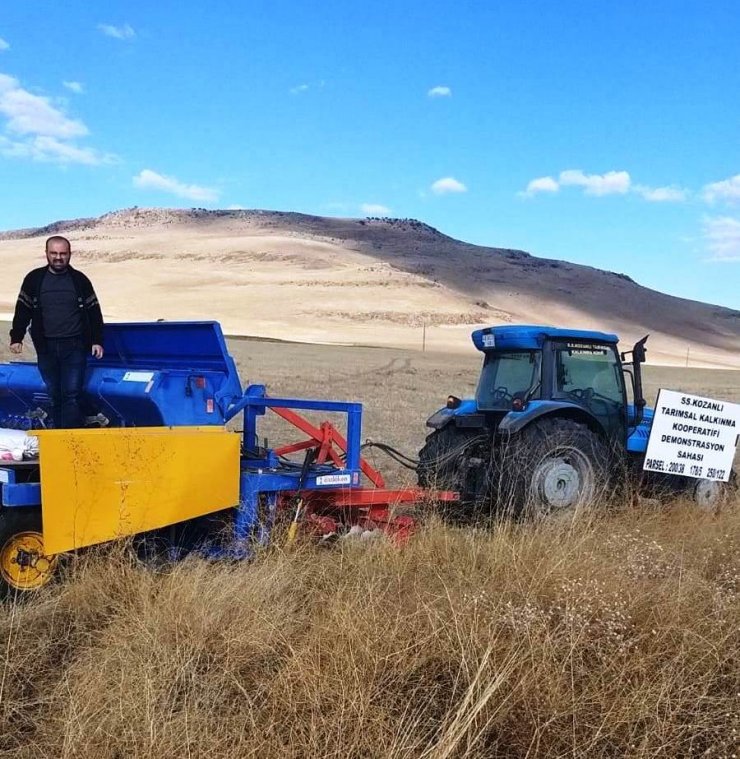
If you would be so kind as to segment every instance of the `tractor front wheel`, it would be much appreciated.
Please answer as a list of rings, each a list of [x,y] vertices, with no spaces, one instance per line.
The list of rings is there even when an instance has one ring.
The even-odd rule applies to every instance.
[[[49,556],[45,553],[41,525],[41,515],[39,509],[6,507],[0,510],[0,598],[8,596],[13,597],[27,594],[37,591],[48,584],[54,576],[58,563],[58,556]]]
[[[499,448],[496,488],[499,512],[508,512],[518,516],[540,517],[574,512],[579,507],[597,502],[607,494],[610,482],[608,449],[601,437],[582,424],[568,419],[557,418],[536,421]]]

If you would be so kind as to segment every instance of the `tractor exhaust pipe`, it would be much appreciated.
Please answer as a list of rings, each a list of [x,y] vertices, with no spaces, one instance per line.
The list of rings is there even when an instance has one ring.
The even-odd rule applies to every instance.
[[[647,342],[649,335],[647,335],[635,344],[632,351],[632,358],[635,386],[635,422],[634,420],[635,427],[639,426],[643,418],[646,401],[643,395],[643,390],[641,372],[641,364],[645,362],[646,358],[646,352],[645,343]]]

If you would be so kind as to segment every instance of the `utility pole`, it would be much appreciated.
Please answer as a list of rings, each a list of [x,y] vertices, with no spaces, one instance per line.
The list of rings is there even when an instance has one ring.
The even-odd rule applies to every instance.
[[[686,366],[688,369],[689,363],[690,346],[690,344],[688,347],[687,345],[686,360]]]
[[[423,354],[425,352],[426,340],[426,321],[424,318],[422,321],[422,350]]]

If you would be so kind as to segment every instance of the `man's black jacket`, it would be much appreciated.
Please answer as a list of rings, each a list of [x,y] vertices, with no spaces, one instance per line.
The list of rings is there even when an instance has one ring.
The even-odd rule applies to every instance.
[[[21,343],[30,324],[30,335],[37,352],[43,352],[46,346],[40,297],[41,283],[49,267],[44,266],[33,270],[27,274],[23,281],[16,305],[10,336],[11,343]],[[78,306],[82,312],[83,338],[88,349],[94,344],[103,345],[103,320],[100,306],[91,282],[83,273],[69,266],[68,270],[71,276],[77,296]]]

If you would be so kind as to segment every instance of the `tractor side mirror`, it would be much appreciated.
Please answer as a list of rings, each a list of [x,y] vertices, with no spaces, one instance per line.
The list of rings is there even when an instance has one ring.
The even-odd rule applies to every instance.
[[[646,359],[646,352],[645,344],[650,336],[647,335],[636,343],[631,351],[622,351],[620,355],[622,362],[626,361],[628,356],[631,355],[633,363],[644,363]]]

